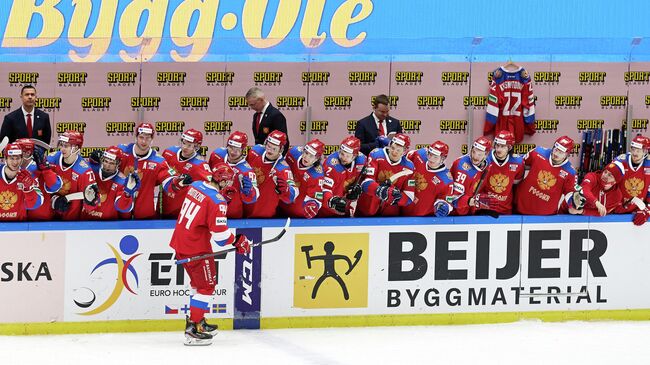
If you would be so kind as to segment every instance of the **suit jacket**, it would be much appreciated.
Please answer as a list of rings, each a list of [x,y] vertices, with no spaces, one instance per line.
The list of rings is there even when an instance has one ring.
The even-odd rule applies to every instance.
[[[379,132],[373,116],[371,113],[370,115],[363,118],[357,122],[355,133],[355,137],[359,138],[361,142],[361,151],[367,156],[374,148],[378,147],[376,142]],[[397,119],[389,117],[386,120],[385,130],[387,135],[392,132],[398,133],[402,133],[402,129],[401,125]]]
[[[269,105],[260,121],[259,132],[255,129],[256,125],[255,114],[253,115],[252,128],[255,141],[255,144],[263,144],[270,133],[275,130],[279,130],[287,134],[287,145],[283,151],[288,151],[289,142],[286,119],[284,115],[277,109],[270,104]]]
[[[51,127],[48,113],[36,108],[33,110],[32,121],[32,136],[27,136],[27,130],[26,121],[21,108],[20,108],[5,115],[2,125],[0,128],[0,140],[7,136],[10,143],[20,138],[36,138],[50,145],[51,135]]]

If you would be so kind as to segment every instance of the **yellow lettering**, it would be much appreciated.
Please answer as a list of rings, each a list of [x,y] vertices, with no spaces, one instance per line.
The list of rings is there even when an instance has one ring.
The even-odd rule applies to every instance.
[[[12,5],[6,26],[2,44],[2,47],[42,47],[53,43],[58,40],[63,31],[65,21],[62,13],[55,7],[61,0],[43,0],[41,4],[37,6],[35,1],[14,1]],[[28,31],[31,25],[35,14],[39,14],[42,18],[43,26],[41,32],[35,37],[27,38]]]
[[[96,62],[105,54],[109,47],[112,37],[112,32],[114,27],[115,17],[117,12],[118,0],[105,0],[99,3],[99,15],[93,32],[87,38],[85,35],[91,14],[93,5],[91,0],[72,0],[74,8],[68,31],[68,38],[71,45],[76,47],[83,48],[90,47],[85,57],[80,55],[76,50],[69,50],[68,55],[73,62]]]
[[[242,28],[245,39],[252,46],[256,48],[267,48],[275,46],[285,39],[295,24],[301,5],[301,0],[280,0],[278,6],[273,24],[267,37],[263,39],[262,32],[262,25],[267,8],[268,0],[247,0],[244,4],[242,15]]]
[[[332,18],[330,26],[330,30],[333,41],[340,46],[345,47],[353,47],[361,43],[366,38],[366,32],[360,32],[357,36],[352,39],[347,39],[347,33],[349,25],[362,21],[370,15],[373,9],[373,4],[371,0],[347,0],[336,10]],[[352,15],[358,4],[362,7],[354,18]]]
[[[120,50],[119,54],[122,60],[126,62],[141,62],[140,56],[143,61],[148,61],[156,54],[161,42],[167,9],[169,0],[132,0],[126,7],[122,13],[119,26],[119,32],[120,38],[123,44],[128,47],[136,47],[141,46],[140,55],[132,56],[128,54],[125,50]],[[148,20],[140,37],[137,36],[138,24],[145,10],[148,12]]]
[[[201,60],[207,52],[211,44],[213,37],[219,3],[219,0],[185,0],[177,7],[172,16],[170,27],[170,31],[172,42],[180,47],[193,46],[187,57],[181,56],[176,50],[172,50],[170,54],[173,60],[177,62],[196,62]],[[188,36],[187,32],[189,23],[195,10],[199,12],[198,21],[193,34]]]

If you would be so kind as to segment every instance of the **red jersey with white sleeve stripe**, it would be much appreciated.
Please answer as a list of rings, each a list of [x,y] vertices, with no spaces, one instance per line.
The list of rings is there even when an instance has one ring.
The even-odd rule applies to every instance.
[[[64,164],[63,154],[59,151],[48,157],[48,162],[53,166],[53,170],[62,180],[62,187],[56,194],[63,196],[73,193],[82,192],[90,185],[96,183],[96,178],[94,173],[87,161],[78,154],[74,163],[68,166]],[[72,200],[67,211],[63,213],[55,213],[55,216],[67,221],[76,221],[80,219],[82,209],[88,211],[92,211],[98,208],[98,206],[91,206],[86,204],[81,200]]]
[[[407,156],[414,166],[413,180],[415,181],[415,198],[412,204],[401,208],[402,214],[406,216],[432,216],[435,212],[435,206],[436,202],[441,201],[447,202],[449,197],[453,196],[453,180],[448,168],[443,163],[434,170],[428,166],[427,148],[421,148],[421,149],[409,152]]]
[[[343,216],[330,208],[327,204],[332,197],[336,196],[341,197],[345,197],[350,185],[354,183],[359,177],[367,160],[366,156],[360,152],[352,163],[347,167],[341,164],[339,157],[339,152],[337,151],[328,156],[323,165],[324,174],[323,187],[323,205],[319,212],[319,217],[338,217]]]
[[[280,210],[286,215],[290,217],[305,217],[304,205],[311,200],[316,203],[319,210],[322,208],[323,194],[322,188],[324,176],[322,166],[316,164],[312,166],[306,167],[302,165],[302,157],[303,147],[299,146],[295,146],[290,149],[286,156],[285,160],[291,169],[295,184],[299,192],[293,203],[288,204],[283,202],[279,203]]]
[[[43,202],[43,195],[37,185],[29,192],[22,191],[18,186],[17,177],[8,180],[5,174],[6,165],[0,165],[0,221],[24,221],[27,217],[27,211],[37,209]]]
[[[188,159],[183,159],[181,155],[181,147],[177,146],[173,146],[163,151],[162,155],[171,169],[173,175],[189,175],[193,181],[210,181],[211,173],[210,168],[206,162],[195,155]],[[162,213],[163,217],[172,218],[176,218],[180,210],[185,194],[190,187],[186,186],[181,188],[177,191],[173,188],[163,192],[162,205]]]
[[[242,218],[244,215],[244,205],[255,203],[260,195],[257,183],[257,176],[244,157],[235,164],[228,162],[226,148],[221,147],[216,149],[212,153],[210,157],[210,168],[214,167],[218,163],[223,162],[227,163],[235,172],[234,182],[232,186],[232,193],[225,194],[222,190],[222,194],[228,200],[228,207],[227,218]],[[252,182],[252,187],[248,195],[244,194],[242,190],[243,176],[246,176]]]

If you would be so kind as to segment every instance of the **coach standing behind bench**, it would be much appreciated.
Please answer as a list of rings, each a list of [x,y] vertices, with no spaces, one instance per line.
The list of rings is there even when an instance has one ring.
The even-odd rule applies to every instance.
[[[400,122],[396,119],[389,116],[390,109],[388,96],[382,94],[376,96],[372,104],[373,111],[370,115],[365,117],[358,121],[356,126],[355,135],[361,142],[361,152],[367,155],[375,148],[381,148],[388,145],[392,136],[398,133],[402,133],[402,128]]]
[[[45,112],[35,108],[37,96],[35,87],[31,85],[24,85],[21,90],[21,95],[22,107],[6,115],[0,129],[0,141],[7,135],[10,143],[20,138],[36,138],[50,145],[51,133],[51,129],[49,115]]]
[[[264,144],[267,136],[275,130],[281,131],[287,135],[287,141],[285,151],[285,155],[288,150],[289,143],[286,119],[284,115],[267,101],[263,92],[259,87],[252,87],[246,94],[247,103],[250,108],[255,111],[252,127],[255,143],[256,144]]]

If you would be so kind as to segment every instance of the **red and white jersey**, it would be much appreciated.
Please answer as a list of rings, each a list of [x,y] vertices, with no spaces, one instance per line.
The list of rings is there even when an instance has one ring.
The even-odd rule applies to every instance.
[[[473,214],[476,209],[469,205],[469,201],[478,191],[480,181],[487,165],[487,162],[484,167],[479,167],[473,164],[470,155],[463,155],[454,161],[450,170],[454,183],[454,200],[452,204],[454,208],[451,215],[464,215]]]
[[[232,187],[233,193],[225,197],[228,202],[228,207],[227,218],[242,218],[244,215],[244,204],[251,204],[256,202],[260,194],[257,184],[257,176],[244,157],[239,162],[232,164],[227,159],[227,149],[222,147],[213,151],[210,157],[210,169],[220,162],[224,162],[234,169],[236,173]],[[245,195],[241,190],[241,176],[246,176],[251,180],[253,187],[249,195]],[[222,190],[222,195],[226,194]]]
[[[48,157],[49,162],[53,167],[53,171],[61,177],[63,185],[56,195],[64,196],[72,193],[83,192],[87,186],[96,183],[95,174],[87,162],[78,154],[75,162],[71,165],[66,167],[63,163],[63,156],[59,150],[53,155]],[[81,219],[81,212],[82,208],[87,211],[91,211],[98,208],[83,203],[83,200],[74,200],[70,202],[69,210],[61,214],[55,212],[55,216],[67,221],[75,221]]]
[[[182,205],[171,240],[170,245],[180,257],[188,257],[203,254],[212,253],[212,243],[222,246],[233,243],[235,238],[228,227],[226,218],[227,204],[224,198],[215,187],[206,182],[198,181],[190,185]]]
[[[522,142],[524,133],[533,134],[535,131],[535,100],[530,77],[527,71],[522,68],[514,71],[508,71],[501,67],[493,72],[493,79],[490,85],[490,90],[488,98],[486,121],[484,127],[484,134],[489,134],[497,131],[507,130],[513,133],[515,137],[515,142]]]
[[[399,161],[394,163],[389,160],[388,153],[388,148],[374,149],[370,154],[367,162],[366,175],[363,179],[362,184],[363,193],[358,201],[357,210],[362,216],[373,216],[377,214],[381,216],[399,216],[400,206],[396,205],[392,205],[388,202],[382,203],[380,199],[376,197],[375,193],[380,184],[390,179],[394,175],[406,171],[405,175],[398,178],[390,184],[400,190],[405,201],[404,205],[411,204],[414,198],[415,184],[413,178],[414,164],[403,155]]]
[[[486,193],[497,202],[490,206],[490,209],[500,214],[512,214],[512,210],[514,197],[514,186],[520,182],[523,178],[525,169],[522,156],[516,155],[508,155],[503,163],[499,163],[494,154],[494,150],[492,150],[488,157],[488,167],[486,168],[484,182],[478,193]]]
[[[453,194],[453,180],[448,168],[443,164],[435,169],[429,168],[427,164],[428,159],[426,147],[421,149],[409,152],[407,156],[414,166],[413,180],[415,181],[415,198],[412,204],[401,208],[402,215],[409,216],[432,216],[435,212],[435,203],[439,201],[447,201]]]
[[[285,203],[292,203],[298,195],[298,190],[295,186],[292,171],[282,156],[274,161],[270,161],[265,158],[266,154],[264,145],[255,145],[250,150],[247,156],[247,161],[255,173],[260,195],[255,203],[244,205],[244,216],[248,218],[268,218],[275,217],[277,208],[280,201],[281,197],[275,190],[276,186],[274,178],[281,177],[286,180],[290,188],[290,196],[285,198]]]
[[[112,176],[104,177],[100,169],[95,175],[99,178],[96,182],[98,186],[100,199],[100,205],[94,210],[90,211],[83,209],[80,216],[84,220],[115,220],[119,218],[119,213],[130,213],[134,206],[132,197],[128,196],[124,192],[124,186],[126,182],[125,178],[118,173]]]
[[[173,146],[163,151],[162,155],[171,169],[173,175],[189,175],[193,181],[210,181],[211,177],[211,171],[209,165],[203,160],[195,156],[186,160],[181,158],[181,148],[178,146]],[[176,218],[180,210],[185,194],[190,187],[185,186],[177,191],[172,188],[163,192],[162,207],[162,213],[163,217],[172,218]]]
[[[317,203],[320,211],[322,206],[323,196],[323,179],[324,175],[322,166],[318,165],[307,167],[303,167],[301,163],[303,147],[295,146],[290,149],[287,154],[285,160],[291,169],[295,185],[298,189],[299,193],[294,202],[288,204],[281,201],[279,204],[281,212],[290,217],[305,217],[303,205],[309,201],[313,201]]]
[[[39,207],[43,202],[43,195],[38,187],[34,187],[31,192],[26,193],[19,189],[17,185],[17,177],[8,180],[5,174],[6,165],[0,165],[0,221],[24,221],[27,217],[27,210],[33,210]]]
[[[359,153],[353,162],[347,167],[340,163],[339,152],[337,151],[328,156],[323,165],[324,174],[323,187],[323,205],[320,210],[318,216],[321,217],[327,217],[342,216],[328,207],[328,203],[331,198],[335,196],[341,197],[345,197],[350,185],[357,181],[367,160],[365,154]]]
[[[43,194],[43,203],[38,208],[27,211],[27,219],[30,221],[39,221],[50,220],[54,217],[54,212],[51,206],[51,196],[59,191],[63,185],[61,178],[51,169],[40,171],[37,167],[34,161],[31,161],[25,168],[31,173],[33,177],[37,179],[39,184],[39,188]],[[46,184],[46,180],[52,181],[51,185]]]
[[[615,161],[619,161],[623,164],[625,171],[623,179],[619,184],[619,188],[623,196],[623,202],[628,203],[617,209],[616,213],[627,213],[634,212],[638,209],[636,205],[630,203],[632,198],[637,197],[642,200],[647,204],[650,204],[650,158],[646,158],[642,163],[635,167],[631,160],[631,154],[627,153],[616,158]]]
[[[528,215],[551,215],[564,212],[569,194],[573,192],[577,181],[576,173],[568,159],[560,165],[551,165],[551,149],[537,147],[525,155],[523,163],[531,168],[515,190],[515,209],[518,213]]]
[[[141,181],[141,185],[134,198],[134,208],[132,212],[133,219],[154,219],[158,218],[157,205],[157,198],[155,194],[156,189],[160,184],[165,192],[171,190],[171,182],[173,174],[166,161],[152,149],[144,156],[140,157],[136,157],[134,150],[134,143],[126,145],[122,144],[118,146],[126,155],[123,159],[120,165],[121,172],[126,176],[135,170],[135,162],[137,159],[137,173]],[[120,214],[120,218],[131,218],[131,213],[126,214]]]
[[[619,189],[619,186],[615,185],[607,191],[604,190],[600,176],[600,173],[590,172],[585,175],[585,176],[581,184],[585,198],[585,203],[583,215],[592,216],[600,216],[595,204],[597,201],[605,206],[608,214],[621,207],[623,200],[623,195]]]

